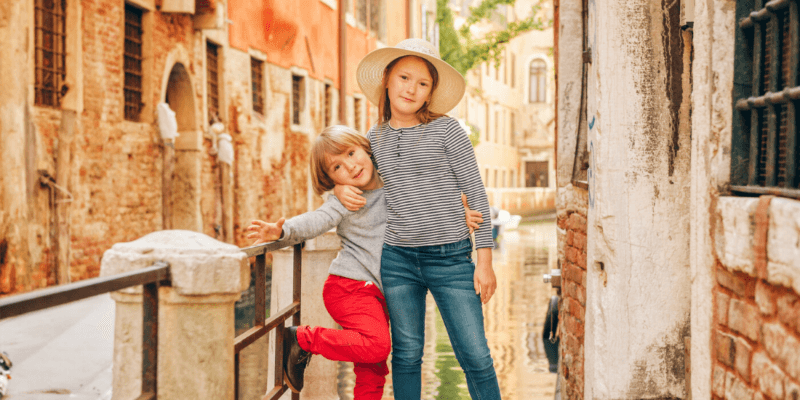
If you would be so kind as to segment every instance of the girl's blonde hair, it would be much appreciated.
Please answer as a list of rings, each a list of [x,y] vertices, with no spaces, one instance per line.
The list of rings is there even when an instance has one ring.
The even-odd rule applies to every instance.
[[[390,74],[393,69],[400,60],[407,57],[414,57],[424,61],[431,76],[432,80],[431,91],[429,95],[430,97],[415,114],[422,124],[426,124],[442,116],[444,114],[434,113],[428,109],[430,100],[439,83],[439,76],[438,72],[433,64],[423,58],[411,55],[397,58],[390,62],[385,68],[381,85],[382,89],[382,95],[379,101],[378,107],[380,118],[378,125],[389,122],[391,118],[391,106],[388,98],[387,87]]]
[[[349,127],[341,125],[335,125],[325,128],[315,140],[312,145],[310,159],[310,172],[312,184],[315,192],[319,195],[334,188],[335,184],[326,171],[328,166],[327,159],[328,155],[338,155],[343,153],[349,148],[353,146],[360,146],[372,158],[372,153],[369,141],[363,136],[353,129]]]

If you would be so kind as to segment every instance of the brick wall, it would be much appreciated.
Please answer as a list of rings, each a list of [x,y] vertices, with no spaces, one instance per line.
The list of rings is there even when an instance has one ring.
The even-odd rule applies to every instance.
[[[776,218],[782,211],[796,214],[800,209],[800,203],[785,199],[774,200],[769,196],[763,196],[759,199],[727,198],[718,212],[716,246],[718,258],[715,274],[716,280],[713,292],[713,321],[711,337],[712,373],[712,394],[715,399],[800,399],[800,296],[785,271],[792,271],[792,267],[782,271],[781,266],[783,256],[796,250],[797,223],[788,218]],[[781,242],[786,240],[794,241],[788,244]]]
[[[714,328],[712,336],[714,361],[712,389],[714,398],[800,399],[800,297],[793,290],[773,285],[744,273],[729,271],[720,264],[716,270],[716,287],[714,291]]]
[[[567,213],[565,218],[559,216],[558,223],[559,228],[566,231],[566,239],[563,247],[564,251],[562,270],[561,304],[559,310],[561,353],[561,370],[564,380],[562,384],[562,395],[564,399],[583,399],[584,381],[584,331],[586,296],[586,242],[587,220],[585,215],[573,211]]]

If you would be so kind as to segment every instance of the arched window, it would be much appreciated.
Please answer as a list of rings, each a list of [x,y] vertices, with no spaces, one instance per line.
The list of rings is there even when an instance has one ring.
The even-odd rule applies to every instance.
[[[529,94],[529,103],[546,102],[546,64],[544,60],[540,59],[535,59],[530,63]]]

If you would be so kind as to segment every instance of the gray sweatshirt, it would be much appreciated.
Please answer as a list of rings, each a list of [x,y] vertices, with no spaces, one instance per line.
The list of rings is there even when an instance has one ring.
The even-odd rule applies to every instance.
[[[283,226],[283,236],[280,240],[295,244],[320,235],[335,227],[342,242],[342,249],[331,264],[327,273],[355,280],[373,282],[383,291],[380,275],[380,265],[387,213],[384,188],[363,192],[362,196],[366,198],[366,205],[356,212],[348,211],[334,194],[330,194],[326,202],[318,209],[286,220]]]

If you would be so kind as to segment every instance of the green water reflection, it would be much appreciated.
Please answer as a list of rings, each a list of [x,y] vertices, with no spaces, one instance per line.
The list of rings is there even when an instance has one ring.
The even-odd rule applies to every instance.
[[[437,307],[435,328],[437,332],[435,346],[435,375],[438,379],[439,383],[436,388],[436,393],[433,393],[434,397],[439,400],[470,399],[464,373],[456,358],[439,311]]]

